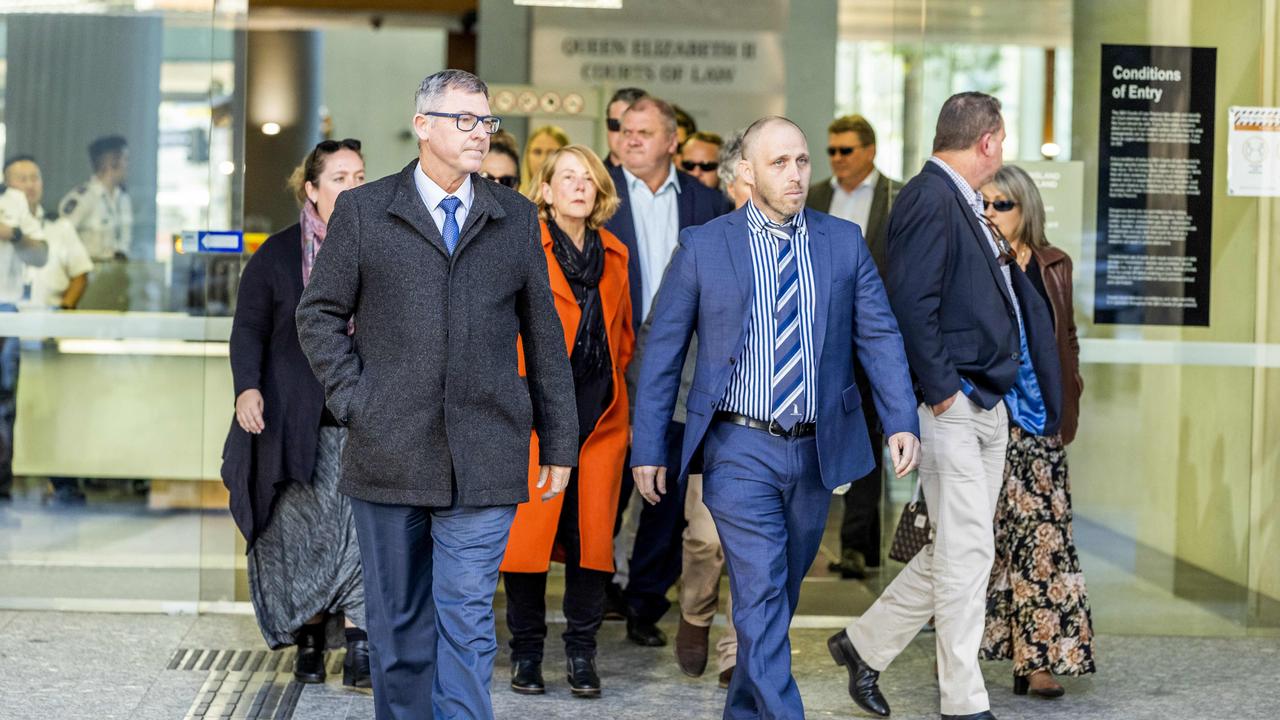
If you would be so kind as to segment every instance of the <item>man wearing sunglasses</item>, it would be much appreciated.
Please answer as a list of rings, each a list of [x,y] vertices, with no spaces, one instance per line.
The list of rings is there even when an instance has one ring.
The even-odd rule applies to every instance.
[[[708,188],[720,189],[720,180],[718,170],[720,166],[719,157],[723,142],[721,136],[713,132],[699,131],[689,136],[681,146],[679,166],[682,171],[691,175]]]
[[[1023,333],[1035,371],[1057,378],[1059,368],[1052,319],[1044,302],[983,221],[983,197],[977,189],[989,182],[1001,165],[1005,129],[998,99],[982,93],[966,92],[949,97],[938,116],[932,157],[899,194],[888,224],[887,287],[890,303],[900,326],[917,393],[923,455],[920,466],[920,480],[935,538],[911,560],[866,614],[828,640],[835,661],[848,670],[850,697],[866,712],[887,718],[891,709],[878,687],[878,678],[932,615],[935,619],[941,715],[944,720],[994,720],[977,657],[985,625],[987,583],[994,556],[993,520],[1005,467],[1009,420],[1003,399],[1021,372]],[[1061,390],[1057,382],[1041,383],[1049,433],[1056,432]]]
[[[875,166],[876,140],[874,129],[864,117],[854,114],[836,118],[829,126],[826,152],[832,169],[832,176],[812,185],[805,205],[859,225],[882,278],[886,269],[886,230],[890,204],[902,185],[879,172]],[[830,570],[847,579],[864,579],[869,569],[880,566],[881,544],[880,502],[882,494],[881,457],[877,454],[875,467],[868,476],[853,484],[844,495],[840,560],[830,564]],[[855,362],[855,374],[863,393],[862,407],[865,414],[873,447],[883,447],[883,435],[863,369]]]
[[[607,168],[621,167],[621,155],[623,144],[621,129],[621,122],[622,116],[628,108],[638,100],[646,95],[645,91],[639,88],[631,87],[619,88],[611,97],[606,109],[606,124],[608,152],[605,162]]]
[[[546,500],[563,490],[578,456],[578,429],[572,375],[550,286],[535,206],[516,191],[481,178],[477,171],[501,120],[490,114],[487,86],[470,72],[445,70],[425,78],[417,92],[413,127],[419,141],[419,156],[398,173],[340,194],[297,314],[298,335],[313,370],[324,386],[328,408],[348,429],[340,490],[350,498],[363,564],[376,719],[493,718],[489,689],[496,649],[492,600],[516,505],[529,500],[528,461],[530,429],[538,431],[542,472],[534,488]],[[518,372],[517,338],[522,339],[526,373]],[[357,310],[354,335],[348,336],[348,321]]]

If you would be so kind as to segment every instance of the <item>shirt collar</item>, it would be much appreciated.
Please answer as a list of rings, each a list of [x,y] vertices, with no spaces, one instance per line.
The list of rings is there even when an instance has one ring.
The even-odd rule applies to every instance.
[[[451,195],[461,201],[464,208],[469,212],[474,198],[474,191],[470,175],[466,176],[457,190],[452,193],[448,193],[424,173],[420,162],[415,169],[414,174],[415,185],[424,203],[429,211],[433,212],[438,208],[441,201]]]
[[[674,163],[669,166],[669,172],[667,177],[659,187],[657,191],[652,193],[655,197],[665,191],[668,186],[673,187],[677,194],[681,193],[681,188]],[[627,181],[628,188],[634,190],[641,186],[648,190],[647,184],[628,170],[623,166],[622,170]]]
[[[850,192],[856,192],[862,189],[872,187],[878,182],[879,178],[878,170],[874,168],[863,181]],[[834,190],[844,192],[838,181],[834,176],[830,180],[830,185]]]
[[[983,198],[981,192],[972,188],[964,178],[950,166],[936,156],[932,156],[929,160],[944,170],[963,197],[979,216],[983,214]]]
[[[750,229],[754,231],[763,231],[765,224],[772,222],[767,217],[754,203],[754,199],[749,199],[745,205]],[[782,225],[793,225],[797,234],[805,230],[806,226],[805,219],[805,214],[803,209]]]

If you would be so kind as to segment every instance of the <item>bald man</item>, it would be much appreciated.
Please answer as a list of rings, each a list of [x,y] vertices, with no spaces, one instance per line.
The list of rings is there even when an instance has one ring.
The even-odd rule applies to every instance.
[[[855,352],[870,381],[898,476],[904,475],[917,465],[919,423],[903,344],[875,265],[856,225],[804,207],[810,176],[810,157],[805,136],[789,119],[768,116],[746,130],[738,170],[751,195],[740,210],[683,232],[655,301],[635,410],[632,467],[637,488],[649,503],[656,503],[668,489],[665,444],[686,350],[694,332],[700,342],[676,480],[684,476],[696,450],[704,453],[703,499],[718,528],[729,568],[734,621],[739,637],[737,668],[730,682],[724,718],[804,718],[803,704],[790,669],[789,625],[796,608],[802,579],[818,551],[833,488],[865,476],[875,464],[852,363]]]

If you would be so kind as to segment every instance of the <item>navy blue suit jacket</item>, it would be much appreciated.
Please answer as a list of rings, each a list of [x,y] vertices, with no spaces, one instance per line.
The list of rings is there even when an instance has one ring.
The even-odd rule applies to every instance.
[[[939,404],[962,389],[962,375],[973,387],[970,398],[985,409],[994,408],[1015,382],[1020,362],[1020,341],[1014,304],[978,218],[945,171],[928,161],[922,170],[897,196],[888,224],[888,262],[886,288],[899,324],[919,396],[929,405]],[[1021,307],[1030,353],[1046,406],[1048,435],[1057,432],[1060,423],[1062,391],[1052,316],[1048,306],[1016,263],[1011,265],[1013,284]]]
[[[633,327],[639,329],[644,323],[642,298],[645,292],[639,259],[640,255],[627,182],[621,166],[610,166],[608,169],[621,202],[617,211],[606,223],[605,227],[625,244],[629,252],[628,271],[633,313]],[[677,178],[680,188],[678,195],[678,224],[680,230],[705,223],[723,214],[729,210],[725,196],[718,191],[706,187],[691,175],[677,171]]]
[[[666,432],[672,416],[686,349],[695,331],[698,338],[696,369],[689,395],[679,478],[683,478],[702,441],[744,349],[754,288],[746,207],[701,226],[683,231],[654,305],[652,322],[641,370],[635,413],[631,465],[666,465]],[[902,341],[873,259],[857,225],[814,210],[805,210],[816,289],[813,341],[817,368],[817,444],[823,484],[830,488],[864,477],[873,469],[874,459],[853,366],[854,351],[865,369],[886,435],[904,432],[920,435],[916,407]]]

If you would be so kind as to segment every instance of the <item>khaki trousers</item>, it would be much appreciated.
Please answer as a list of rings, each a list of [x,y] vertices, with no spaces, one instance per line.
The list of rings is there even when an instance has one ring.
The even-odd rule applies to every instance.
[[[689,475],[684,511],[687,524],[683,534],[682,578],[679,593],[679,601],[682,617],[691,624],[700,627],[709,627],[713,622],[719,603],[720,578],[724,562],[724,555],[714,521],[703,501],[703,475]],[[737,639],[732,620],[731,601],[726,597],[723,611],[728,622],[725,631],[717,642],[718,668],[721,672],[736,665]]]
[[[935,618],[937,655],[942,715],[965,715],[990,709],[978,657],[985,621],[987,583],[994,556],[993,518],[1004,475],[1008,417],[1003,403],[986,411],[962,395],[941,415],[935,418],[929,406],[918,407],[921,429],[922,455],[919,473],[931,523],[935,532],[934,542],[917,554],[866,613],[849,625],[847,633],[860,656],[873,668],[883,671],[908,644],[931,616]]]

